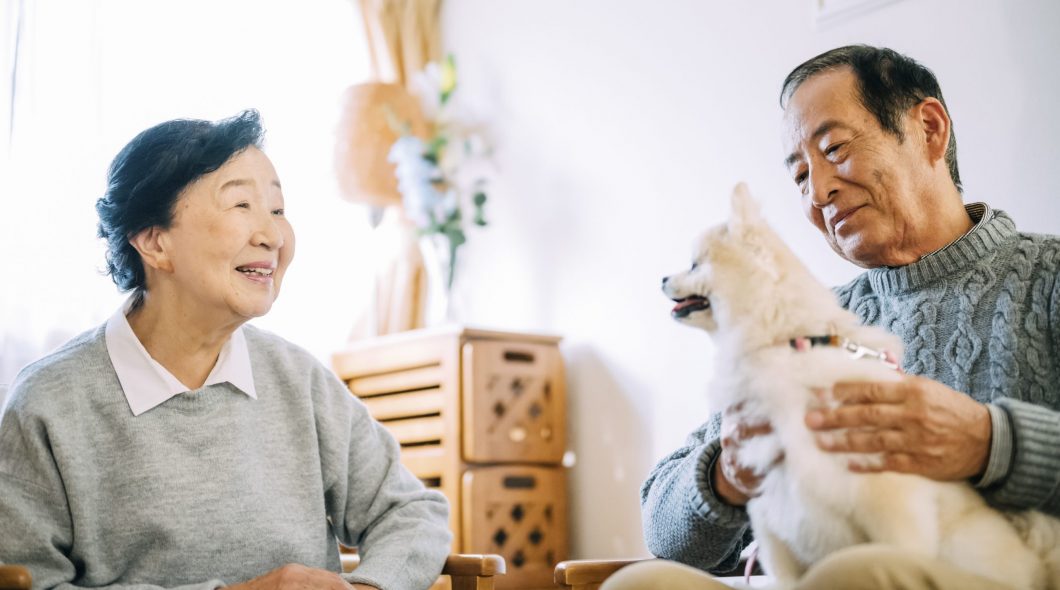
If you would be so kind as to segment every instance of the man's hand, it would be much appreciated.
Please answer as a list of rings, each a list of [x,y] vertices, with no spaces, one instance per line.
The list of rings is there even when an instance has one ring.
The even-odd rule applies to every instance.
[[[989,412],[985,405],[936,381],[916,376],[905,376],[900,382],[838,383],[829,394],[840,405],[833,409],[820,408],[809,411],[805,418],[806,425],[814,431],[818,446],[827,451],[854,453],[881,453],[882,463],[851,460],[851,471],[866,472],[893,471],[918,474],[940,481],[955,481],[975,477],[984,471],[988,461],[992,429]]]
[[[358,590],[379,590],[373,586],[362,584],[355,584],[351,585],[335,572],[312,568],[297,564],[288,564],[246,582],[226,587],[231,590],[348,590],[352,588]]]
[[[721,431],[721,452],[716,462],[713,477],[714,490],[725,503],[735,506],[744,506],[752,498],[757,496],[760,492],[759,488],[765,475],[737,462],[737,451],[752,438],[772,433],[772,426],[767,422],[749,423],[742,414],[743,402],[726,409],[722,416]],[[774,466],[784,458],[782,454],[775,458],[770,466]]]

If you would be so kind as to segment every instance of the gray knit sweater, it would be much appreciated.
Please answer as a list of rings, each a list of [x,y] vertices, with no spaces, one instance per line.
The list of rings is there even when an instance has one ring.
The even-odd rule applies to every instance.
[[[989,218],[949,247],[906,267],[871,269],[837,291],[841,304],[857,314],[864,323],[883,326],[902,338],[906,346],[903,367],[907,372],[934,379],[999,409],[1011,428],[1013,452],[1006,471],[995,484],[980,491],[989,502],[1006,508],[1035,508],[1060,517],[1060,316],[1060,237],[1019,233],[1005,212],[994,210]],[[715,416],[690,436],[685,446],[659,461],[642,488],[642,514],[647,546],[655,555],[714,571],[731,570],[737,563],[740,550],[751,540],[746,511],[723,504],[711,488],[710,474],[719,449],[719,416]]]
[[[397,443],[327,369],[304,351],[267,332],[244,326],[258,398],[253,400],[225,382],[180,395],[134,418],[108,356],[102,327],[81,335],[56,352],[24,369],[14,382],[0,428],[0,562],[28,565],[37,588],[111,587],[120,590],[148,590],[163,587],[206,590],[251,579],[290,562],[341,572],[336,541],[359,546],[363,562],[347,580],[368,583],[387,590],[425,589],[437,578],[449,549],[446,500],[428,489],[399,464]]]

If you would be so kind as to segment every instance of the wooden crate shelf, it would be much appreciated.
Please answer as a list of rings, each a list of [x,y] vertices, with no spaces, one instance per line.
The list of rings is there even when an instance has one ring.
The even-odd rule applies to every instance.
[[[507,575],[496,578],[497,588],[550,588],[554,563],[568,559],[566,472],[561,463],[566,447],[566,390],[558,337],[451,327],[412,331],[358,342],[333,357],[334,371],[401,444],[402,463],[430,487],[440,490],[450,501],[454,553],[501,553],[509,563]]]

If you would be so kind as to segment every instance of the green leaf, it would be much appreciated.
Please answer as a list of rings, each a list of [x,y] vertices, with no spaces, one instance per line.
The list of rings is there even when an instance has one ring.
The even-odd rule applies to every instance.
[[[441,65],[440,96],[440,101],[443,106],[445,105],[456,88],[457,83],[456,74],[456,67],[455,60],[452,54],[448,54]]]
[[[427,147],[429,153],[438,155],[448,142],[448,138],[443,135],[437,135],[432,138]]]
[[[484,192],[480,191],[473,196],[473,203],[475,207],[475,210],[473,222],[479,226],[486,226],[487,222],[484,216],[484,206],[487,200],[487,196]]]
[[[451,248],[456,248],[466,243],[466,237],[462,229],[458,228],[452,228],[446,232]]]

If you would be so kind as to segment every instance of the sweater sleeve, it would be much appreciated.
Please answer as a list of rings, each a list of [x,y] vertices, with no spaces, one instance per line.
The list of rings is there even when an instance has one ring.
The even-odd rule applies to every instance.
[[[751,540],[749,520],[745,509],[729,506],[720,500],[713,489],[711,476],[715,461],[720,452],[720,414],[715,416],[690,435],[685,445],[661,460],[652,471],[641,489],[642,518],[647,547],[656,556],[681,562],[707,571],[726,572],[733,570],[738,564],[741,551]]]
[[[1042,406],[1012,399],[1002,399],[995,402],[1008,412],[1011,421],[1015,450],[1008,476],[996,486],[984,491],[984,495],[990,502],[1007,508],[1020,509],[1037,509],[1060,518],[1060,413]]]
[[[986,491],[985,495],[988,500],[1001,506],[1019,509],[1037,509],[1054,516],[1060,517],[1060,412],[1058,407],[1051,408],[1038,404],[1010,399],[1002,399],[995,402],[1008,413],[1011,421],[1014,450],[1011,467],[1006,478],[992,489]],[[1043,327],[1049,331],[1049,353],[1035,357],[1035,362],[1053,363],[1052,374],[1060,374],[1060,286],[1060,275],[1054,281],[1049,301],[1048,325]]]
[[[0,418],[0,524],[5,534],[0,534],[0,563],[20,565],[29,568],[35,589],[73,590],[80,587],[70,583],[85,566],[71,555],[74,533],[63,481],[50,450],[47,421],[26,408],[23,400],[28,387],[15,382],[6,411]],[[213,590],[225,585],[223,581],[215,579],[173,587],[180,590]],[[115,590],[164,590],[160,586],[138,584],[104,586]]]
[[[317,385],[324,390],[318,397],[317,423],[327,510],[336,534],[343,543],[358,547],[361,560],[355,571],[344,576],[348,582],[369,584],[385,590],[425,590],[436,580],[448,555],[451,537],[448,527],[448,505],[444,496],[437,491],[429,490],[399,462],[399,445],[382,426],[370,417],[364,404],[353,398],[335,377],[328,372]]]

